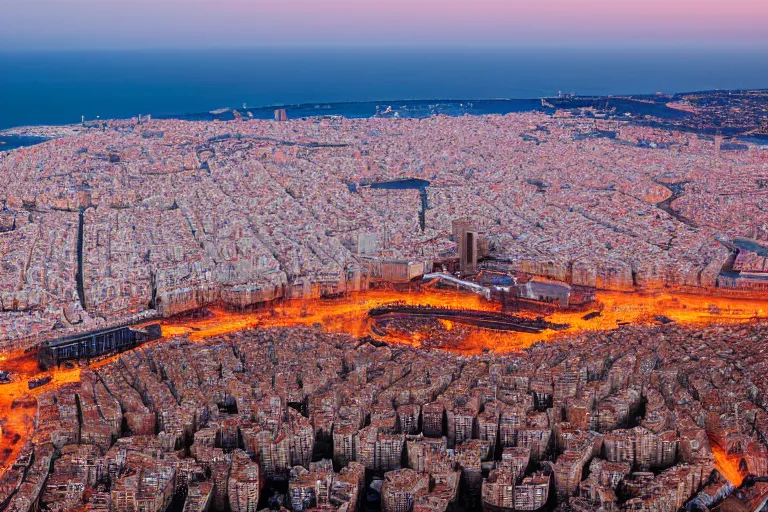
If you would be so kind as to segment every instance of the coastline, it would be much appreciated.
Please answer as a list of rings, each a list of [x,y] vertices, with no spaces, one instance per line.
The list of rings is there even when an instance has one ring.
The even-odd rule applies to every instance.
[[[191,112],[154,115],[156,119],[165,120],[194,121],[273,120],[275,109],[286,109],[289,119],[308,119],[329,118],[362,119],[378,118],[421,119],[442,115],[450,117],[500,115],[523,112],[540,112],[551,115],[561,111],[593,111],[603,118],[629,121],[639,124],[692,132],[707,136],[718,134],[747,140],[754,139],[760,144],[768,135],[742,130],[718,130],[695,125],[687,126],[681,121],[699,115],[699,110],[683,103],[681,99],[688,96],[735,94],[748,93],[768,96],[768,88],[760,89],[711,90],[662,94],[636,94],[592,96],[565,95],[556,97],[520,98],[437,99],[412,99],[307,103],[276,103],[262,106],[224,107],[204,112]],[[96,120],[87,120],[83,123],[24,125],[0,129],[0,141],[6,139],[4,144],[0,144],[0,152],[32,145],[52,139],[67,137],[94,130],[97,124],[113,121],[125,122],[138,118],[117,116]],[[599,117],[595,114],[585,117]]]

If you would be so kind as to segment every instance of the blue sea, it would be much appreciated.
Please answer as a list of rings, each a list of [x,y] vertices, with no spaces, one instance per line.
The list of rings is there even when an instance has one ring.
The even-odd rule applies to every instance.
[[[340,49],[325,48],[274,49],[51,52],[0,53],[0,129],[25,125],[77,123],[82,119],[131,117],[140,114],[190,117],[216,109],[251,107],[256,117],[267,117],[272,111],[258,107],[287,104],[289,117],[327,113],[358,117],[367,116],[403,100],[425,100],[413,103],[424,113],[440,112],[440,100],[455,99],[470,113],[502,112],[538,108],[538,97],[555,95],[560,91],[587,95],[632,94],[768,87],[768,59],[763,49],[668,49],[588,48],[574,49],[512,48],[418,49],[396,48]],[[477,102],[497,98],[515,98],[521,102]]]
[[[0,135],[0,151],[7,151],[21,147],[29,146],[44,142],[48,139],[42,137],[32,136],[4,135]]]

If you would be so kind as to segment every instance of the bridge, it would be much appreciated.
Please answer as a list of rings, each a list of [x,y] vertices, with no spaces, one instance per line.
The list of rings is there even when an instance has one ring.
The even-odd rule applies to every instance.
[[[489,300],[491,296],[491,292],[490,288],[482,286],[472,281],[460,279],[449,274],[441,272],[427,273],[423,276],[423,280],[432,282],[435,281],[443,281],[451,283],[459,287],[464,288],[473,293],[482,296]]]

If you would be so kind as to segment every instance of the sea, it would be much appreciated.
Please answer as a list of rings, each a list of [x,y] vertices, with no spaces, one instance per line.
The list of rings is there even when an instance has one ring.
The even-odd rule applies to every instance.
[[[17,126],[69,124],[99,118],[125,118],[149,114],[155,117],[209,118],[209,112],[229,108],[243,110],[244,105],[257,118],[271,117],[275,106],[285,106],[289,117],[330,114],[366,118],[393,108],[408,116],[502,113],[542,108],[538,98],[565,93],[584,95],[651,94],[657,92],[683,92],[718,89],[768,88],[768,61],[765,48],[591,48],[284,48],[177,50],[145,50],[0,52],[0,130]],[[25,143],[5,137],[2,149]]]

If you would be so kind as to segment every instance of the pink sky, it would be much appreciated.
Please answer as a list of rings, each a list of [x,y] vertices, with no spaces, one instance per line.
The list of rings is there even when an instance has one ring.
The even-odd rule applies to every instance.
[[[725,1],[719,0],[375,0],[0,0],[0,47],[10,48],[41,47],[65,48],[80,47],[229,46],[310,44],[511,44],[546,44],[558,46],[570,44],[667,44],[706,43],[768,46],[768,0]]]

